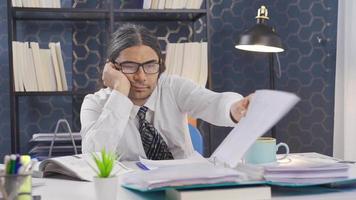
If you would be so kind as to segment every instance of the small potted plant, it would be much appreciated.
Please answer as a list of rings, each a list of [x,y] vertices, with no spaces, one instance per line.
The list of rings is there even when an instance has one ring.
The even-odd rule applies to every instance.
[[[96,196],[98,200],[105,199],[115,200],[117,196],[118,190],[118,178],[116,174],[112,174],[113,169],[115,164],[115,162],[118,156],[114,153],[108,152],[106,152],[104,148],[100,153],[94,153],[93,152],[92,157],[95,162],[96,166],[97,169],[94,169],[98,175],[94,177],[94,181]]]

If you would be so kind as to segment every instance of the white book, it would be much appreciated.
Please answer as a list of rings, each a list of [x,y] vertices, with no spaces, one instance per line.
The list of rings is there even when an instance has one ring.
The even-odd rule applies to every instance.
[[[56,91],[57,89],[56,80],[55,76],[54,67],[52,62],[51,53],[50,49],[40,49],[40,54],[42,61],[43,66],[46,70],[46,77],[45,82],[46,80],[46,86],[45,90],[48,91]]]
[[[200,59],[201,57],[200,67],[200,71],[198,83],[200,85],[203,87],[205,87],[207,83],[208,77],[208,46],[207,42],[202,42],[201,45],[201,52]]]
[[[42,78],[41,76],[44,85],[43,86],[44,91],[52,91],[53,86],[51,78],[51,74],[50,70],[51,70],[50,66],[51,64],[49,59],[51,59],[50,56],[51,55],[46,53],[50,53],[48,48],[48,52],[44,49],[39,49],[39,53],[41,61],[41,69],[43,74]],[[50,57],[47,57],[48,56]]]
[[[52,1],[54,0],[40,0],[40,7],[45,8],[52,8],[53,6]]]
[[[178,9],[180,4],[180,1],[182,0],[172,0],[172,4],[171,8],[174,9]]]
[[[32,2],[32,7],[36,7],[37,8],[41,7],[40,2],[40,0],[34,0],[30,1]]]
[[[21,48],[19,42],[15,41],[12,42],[13,56],[13,69],[14,87],[15,91],[21,91],[20,87],[22,83],[20,73],[22,63],[22,59],[20,59],[22,56]]]
[[[49,43],[49,48],[51,52],[52,63],[53,65],[55,77],[56,81],[57,91],[63,91],[63,88],[61,75],[59,63],[57,58],[56,47],[55,43],[51,43],[53,42]]]
[[[24,7],[23,4],[22,0],[16,0],[16,6],[19,7]]]
[[[20,57],[21,61],[21,68],[20,66],[21,71],[19,73],[20,78],[21,76],[22,86],[21,91],[30,91],[28,90],[31,86],[31,84],[29,80],[28,75],[26,72],[29,66],[28,60],[27,57],[27,53],[28,43],[26,42],[20,42],[19,45],[22,56]]]
[[[57,43],[55,43],[57,59],[58,60],[61,78],[62,86],[64,91],[68,91],[68,87],[67,83],[65,70],[63,58],[60,44],[58,41]]]
[[[152,0],[144,0],[143,7],[143,9],[151,9]]]
[[[47,84],[46,77],[48,73],[47,70],[42,63],[42,60],[40,55],[40,51],[39,44],[36,42],[30,42],[30,45],[32,52],[34,62],[35,70],[36,68],[36,73],[38,89],[40,91],[46,91],[47,86],[45,85]]]
[[[22,0],[23,7],[32,7],[33,3],[32,5],[32,0]]]
[[[151,9],[158,9],[158,6],[159,0],[152,0],[151,7]]]
[[[26,62],[26,69],[27,79],[29,79],[30,84],[28,88],[26,88],[26,91],[38,91],[38,83],[36,73],[35,64],[34,62],[31,48],[29,47],[29,43],[27,42],[24,43],[25,47],[27,61]]]
[[[12,7],[18,7],[16,3],[16,0],[12,0],[11,3],[12,3]]]
[[[165,9],[172,9],[173,4],[173,0],[165,0]]]
[[[248,200],[264,200],[271,199],[272,195],[271,194],[271,188],[268,186],[252,186],[248,187],[241,187],[227,188],[199,189],[183,190],[169,189],[165,192],[167,200],[215,200],[219,199],[228,200],[235,200],[239,199]]]
[[[197,1],[195,0],[186,0],[185,8],[188,9],[193,9],[194,5],[194,1]]]
[[[27,82],[29,81],[25,80],[27,78],[24,72],[27,66],[26,59],[26,55],[24,42],[19,42],[18,44],[18,48],[21,56],[18,58],[20,62],[20,67],[17,69],[20,71],[17,71],[19,77],[20,85],[19,91],[25,91],[25,84],[29,83]]]
[[[183,63],[181,76],[189,79],[198,84],[200,76],[200,71],[201,63],[200,65],[201,60],[200,55],[201,57],[201,47],[200,43],[184,43],[184,58]]]
[[[184,56],[184,43],[176,43],[175,46],[174,62],[172,74],[173,74],[177,75],[182,76],[182,72]]]
[[[60,0],[53,0],[52,7],[53,8],[61,8],[61,5]]]
[[[186,8],[189,9],[200,9],[203,2],[203,0],[188,0],[187,3]]]
[[[177,6],[178,9],[185,9],[186,7],[187,1],[189,0],[181,0],[177,1],[179,2]]]
[[[95,175],[97,177],[95,170],[93,169],[97,169],[93,160],[90,154],[82,154],[80,155],[66,156],[47,159],[41,162],[39,166],[39,170],[43,172],[43,176],[46,177],[50,175],[57,174],[65,175],[78,180],[89,181],[93,181]],[[113,169],[112,173],[118,175],[126,173],[132,171],[132,170],[124,166],[117,161]]]
[[[194,0],[195,4],[194,3],[193,9],[200,9],[202,7],[203,1],[204,0]]]
[[[160,9],[164,9],[165,7],[165,0],[158,0],[158,7],[156,8]]]

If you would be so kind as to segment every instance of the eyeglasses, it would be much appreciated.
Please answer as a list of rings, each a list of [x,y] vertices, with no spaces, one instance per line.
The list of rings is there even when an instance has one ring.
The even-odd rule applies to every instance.
[[[121,63],[119,63],[114,60],[112,62],[115,66],[116,69],[123,72],[125,74],[133,74],[137,72],[142,65],[143,71],[147,74],[154,74],[159,72],[160,68],[160,63],[159,63],[156,61],[150,61],[143,63],[138,63],[131,61],[125,61]]]

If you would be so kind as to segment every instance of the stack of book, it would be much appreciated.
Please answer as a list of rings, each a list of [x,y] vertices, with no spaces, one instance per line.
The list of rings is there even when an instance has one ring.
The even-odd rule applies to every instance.
[[[69,133],[57,133],[55,139],[53,133],[38,133],[33,135],[31,141],[30,139],[30,144],[32,147],[29,152],[32,158],[33,157],[37,158],[39,160],[43,160],[48,158],[49,156],[50,151],[52,142],[54,139],[52,150],[52,156],[54,157],[71,155],[75,154],[75,152],[74,148],[76,148],[77,152],[77,153],[81,153],[81,137],[80,133],[72,133],[72,138]],[[73,141],[74,141],[75,146],[74,144],[73,146]],[[73,140],[72,139],[73,136]]]
[[[143,9],[200,9],[201,6],[203,2],[203,0],[144,0],[143,5]]]
[[[208,71],[207,42],[194,42],[190,43],[167,43],[166,58],[165,62],[167,67],[166,74],[176,75],[187,78],[193,81],[199,85],[205,87],[207,81],[208,75]]]
[[[43,49],[39,48],[39,44],[36,42],[26,42],[12,41],[13,55],[13,66],[15,87],[15,91],[67,91],[68,89],[62,53],[60,43],[49,43],[49,49]]]
[[[12,6],[15,7],[29,7],[46,8],[59,8],[61,7],[60,0],[12,0]]]

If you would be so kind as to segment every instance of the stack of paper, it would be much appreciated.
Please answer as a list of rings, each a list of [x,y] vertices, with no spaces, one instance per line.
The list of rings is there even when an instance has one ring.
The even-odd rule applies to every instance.
[[[280,162],[273,165],[268,165],[264,166],[264,177],[267,181],[278,182],[292,183],[299,184],[311,184],[329,182],[332,180],[344,179],[348,177],[348,173],[349,165],[342,163],[338,163],[332,160],[328,159],[312,159],[302,154],[289,155],[289,157],[284,161]]]
[[[78,153],[81,153],[81,137],[80,133],[72,133],[72,137],[70,135],[69,133],[57,133],[53,144],[52,151],[52,156],[56,157],[61,156],[71,155],[75,153],[74,148],[73,142],[74,142]],[[29,154],[33,157],[37,158],[39,160],[43,160],[48,158],[51,145],[52,141],[54,138],[54,133],[37,133],[32,136],[32,138],[29,142],[32,147],[29,152]],[[71,140],[73,136],[73,141]]]
[[[153,170],[145,171],[138,171],[124,175],[123,179],[124,186],[137,189],[142,191],[151,190],[157,188],[172,186],[180,186],[202,184],[232,183],[238,182],[245,179],[245,175],[235,170],[228,168],[214,166],[213,164],[209,163],[196,163],[198,164],[193,164],[173,166],[167,167],[158,168]]]

